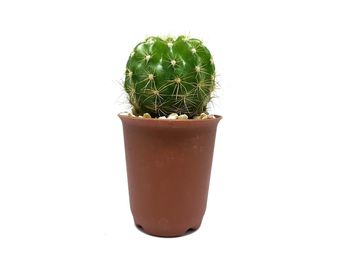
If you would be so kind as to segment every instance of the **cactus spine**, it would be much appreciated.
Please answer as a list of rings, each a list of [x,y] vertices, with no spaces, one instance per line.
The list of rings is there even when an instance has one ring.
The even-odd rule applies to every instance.
[[[211,55],[208,49],[197,39],[190,39],[180,35],[177,39],[171,38],[150,37],[136,46],[131,54],[127,63],[125,75],[124,87],[128,95],[129,101],[133,108],[134,114],[141,115],[148,112],[152,117],[158,117],[171,114],[171,113],[184,114],[192,117],[206,111],[208,103],[215,88],[215,66]]]

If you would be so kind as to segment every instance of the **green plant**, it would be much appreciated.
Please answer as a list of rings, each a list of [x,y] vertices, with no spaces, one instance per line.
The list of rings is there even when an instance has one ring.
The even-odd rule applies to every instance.
[[[212,93],[215,88],[215,66],[211,55],[209,51],[199,39],[190,39],[184,36],[179,36],[177,39],[171,38],[150,37],[136,46],[130,56],[127,63],[125,75],[124,87],[128,95],[129,101],[133,108],[133,113],[137,115],[142,115],[147,112],[153,117],[158,117],[174,113],[188,115],[190,118],[206,111],[208,102],[211,100]]]

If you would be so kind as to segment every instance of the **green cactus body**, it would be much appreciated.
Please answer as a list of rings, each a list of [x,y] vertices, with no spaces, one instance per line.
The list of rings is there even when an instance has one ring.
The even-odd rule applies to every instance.
[[[148,113],[153,117],[158,117],[174,113],[181,114],[185,114],[192,117],[206,111],[207,105],[210,100],[215,87],[215,68],[212,57],[208,49],[197,39],[189,39],[183,36],[181,36],[176,39],[170,38],[150,37],[136,46],[131,54],[127,63],[124,86],[133,109],[134,114],[141,115]]]

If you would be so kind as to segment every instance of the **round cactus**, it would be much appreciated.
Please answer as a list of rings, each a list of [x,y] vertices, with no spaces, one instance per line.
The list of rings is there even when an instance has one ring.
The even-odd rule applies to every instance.
[[[180,35],[177,39],[171,38],[150,37],[136,46],[130,56],[126,67],[124,87],[128,95],[129,101],[133,108],[134,114],[141,115],[148,112],[152,117],[158,117],[171,114],[172,113],[185,114],[191,117],[198,115],[206,111],[207,105],[210,100],[215,87],[215,68],[212,57],[209,51],[199,39],[190,39]]]

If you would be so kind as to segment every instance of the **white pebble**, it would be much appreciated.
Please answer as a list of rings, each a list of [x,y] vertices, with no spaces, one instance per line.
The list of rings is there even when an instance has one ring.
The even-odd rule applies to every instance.
[[[203,113],[200,114],[200,119],[207,119],[208,118],[207,114]]]
[[[150,114],[148,113],[144,113],[143,116],[143,118],[152,118]]]
[[[188,119],[188,116],[186,114],[182,114],[178,116],[178,119]]]
[[[166,116],[162,116],[157,119],[167,119]]]
[[[211,114],[207,116],[209,117],[207,118],[211,119],[215,119],[216,118],[215,115]]]
[[[167,119],[177,119],[178,118],[178,114],[176,113],[171,113],[168,117]]]

